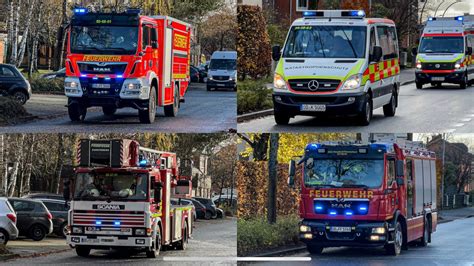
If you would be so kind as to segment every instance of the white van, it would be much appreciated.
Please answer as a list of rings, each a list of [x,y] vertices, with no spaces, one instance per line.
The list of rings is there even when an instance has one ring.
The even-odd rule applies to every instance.
[[[365,11],[349,10],[321,10],[319,11],[304,11],[303,17],[294,21],[290,29],[283,50],[278,46],[273,47],[272,56],[274,60],[278,62],[275,72],[273,86],[274,117],[277,124],[288,124],[291,117],[298,115],[320,116],[331,115],[349,115],[356,116],[362,125],[368,125],[372,117],[373,110],[383,107],[385,116],[394,116],[398,103],[399,87],[399,53],[397,36],[394,22],[388,19],[372,18],[365,18]]]
[[[216,51],[212,54],[208,69],[207,87],[207,91],[210,91],[211,89],[224,88],[232,88],[235,92],[236,88],[237,72],[237,51]]]

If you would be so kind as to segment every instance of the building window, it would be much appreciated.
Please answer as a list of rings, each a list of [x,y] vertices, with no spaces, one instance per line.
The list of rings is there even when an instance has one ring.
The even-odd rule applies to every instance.
[[[314,10],[317,10],[318,8],[318,0],[296,0],[296,11]]]

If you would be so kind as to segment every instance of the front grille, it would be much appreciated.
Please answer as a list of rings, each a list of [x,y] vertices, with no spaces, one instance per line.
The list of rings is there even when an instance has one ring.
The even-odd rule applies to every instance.
[[[435,63],[422,63],[422,69],[425,70],[450,70],[454,69],[454,63],[439,63],[433,62]]]
[[[101,63],[89,62],[87,63],[78,63],[78,66],[81,74],[122,74],[124,73],[127,66],[127,63]]]
[[[213,76],[211,77],[215,80],[222,81],[226,81],[230,79],[230,77],[228,76]]]
[[[338,97],[308,97],[302,96],[294,97],[290,96],[289,99],[292,102],[288,102],[292,104],[309,103],[326,104],[330,104],[335,102],[337,98]]]
[[[144,212],[134,212],[112,211],[95,211],[91,212],[85,211],[74,211],[72,217],[73,218],[72,225],[77,226],[99,226],[97,225],[108,227],[112,226],[116,228],[125,227],[145,227],[145,216]],[[117,221],[120,224],[116,224]]]
[[[366,215],[368,211],[369,207],[369,201],[356,201],[346,200],[342,201],[334,200],[314,200],[314,212],[318,214],[333,215]]]
[[[91,78],[80,78],[81,87],[87,96],[92,97],[103,97],[118,96],[122,87],[123,83],[123,79],[118,79],[112,78],[108,80],[104,78],[99,78],[95,79]],[[93,84],[110,84],[110,88],[93,88]]]
[[[288,81],[291,89],[295,91],[302,92],[324,92],[335,91],[339,85],[340,84],[340,80],[327,79],[291,79]],[[311,90],[308,84],[313,81],[315,81],[313,83],[317,85],[317,89],[315,89]]]

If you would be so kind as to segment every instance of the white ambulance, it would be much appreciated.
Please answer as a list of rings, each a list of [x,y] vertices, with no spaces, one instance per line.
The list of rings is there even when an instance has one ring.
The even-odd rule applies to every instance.
[[[304,11],[303,17],[294,21],[290,29],[283,50],[278,46],[273,47],[273,59],[278,62],[275,72],[273,88],[274,116],[277,124],[288,124],[291,117],[298,115],[320,116],[333,115],[343,115],[356,116],[361,125],[368,125],[372,117],[373,110],[383,107],[385,116],[394,116],[398,104],[399,86],[399,54],[396,30],[394,22],[388,19],[372,18],[365,18],[365,11],[339,10],[323,10],[319,11]]]
[[[416,57],[416,70],[415,74],[416,80],[416,88],[421,89],[424,84],[430,84],[433,86],[441,86],[442,83],[450,83],[459,84],[462,90],[468,86],[470,80],[474,79],[474,65],[472,61],[472,52],[474,44],[474,16],[459,17],[439,18],[429,18],[424,29],[418,48],[414,48],[413,53]]]

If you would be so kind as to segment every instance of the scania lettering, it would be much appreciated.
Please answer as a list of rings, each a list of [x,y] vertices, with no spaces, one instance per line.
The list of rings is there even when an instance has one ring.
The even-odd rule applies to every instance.
[[[163,107],[166,116],[175,117],[178,113],[180,103],[184,101],[184,96],[189,84],[190,46],[191,25],[173,18],[164,16],[141,16],[137,10],[130,10],[124,13],[90,13],[84,8],[76,9],[68,31],[68,37],[66,68],[65,93],[68,98],[68,108],[69,116],[72,121],[81,121],[85,119],[88,107],[98,106],[102,108],[104,114],[110,116],[115,114],[118,108],[130,107],[138,110],[139,122],[146,123],[154,123],[157,107]]]
[[[333,115],[356,116],[359,122],[364,125],[368,125],[372,117],[373,110],[382,107],[384,112],[385,116],[394,116],[398,105],[399,85],[399,63],[398,44],[395,25],[390,19],[366,19],[364,11],[323,10],[321,11],[305,11],[303,17],[294,21],[290,29],[283,50],[278,46],[273,47],[272,59],[278,61],[274,76],[273,88],[274,116],[277,124],[288,124],[291,118],[297,115],[322,116]]]
[[[92,249],[118,249],[144,251],[148,257],[155,258],[163,247],[171,247],[179,249],[185,249],[193,230],[193,207],[185,204],[172,204],[171,198],[191,198],[191,181],[179,175],[176,154],[169,152],[158,151],[138,146],[138,142],[130,140],[91,140],[85,139],[80,141],[78,152],[78,166],[75,177],[71,180],[65,180],[64,187],[64,196],[67,201],[71,200],[69,213],[67,243],[75,247],[76,253],[80,256],[88,256]],[[107,153],[94,150],[95,146],[106,147]]]
[[[474,77],[474,65],[472,61],[472,52],[474,44],[474,16],[464,16],[445,18],[429,18],[423,31],[420,42],[419,47],[412,50],[413,54],[416,55],[416,65],[415,80],[417,89],[422,89],[424,84],[430,84],[433,86],[440,86],[444,83],[450,83],[459,84],[461,89],[465,89]]]
[[[408,248],[408,243],[415,242],[424,247],[431,241],[431,234],[437,230],[437,187],[435,154],[425,149],[421,144],[407,141],[396,143],[346,144],[331,143],[325,144],[308,144],[302,158],[298,163],[301,170],[296,177],[297,162],[290,160],[289,185],[300,184],[301,190],[299,212],[302,219],[299,228],[299,237],[307,246],[308,251],[313,254],[320,254],[325,247],[353,246],[358,247],[385,247],[388,254],[397,255]]]

